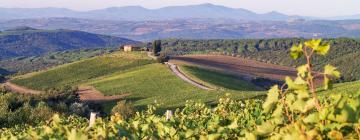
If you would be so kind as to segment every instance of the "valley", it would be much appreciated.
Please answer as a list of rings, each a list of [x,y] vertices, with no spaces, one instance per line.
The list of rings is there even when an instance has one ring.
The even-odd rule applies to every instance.
[[[214,140],[289,140],[331,140],[360,139],[360,22],[358,1],[260,1],[223,1],[217,0],[207,3],[174,0],[170,1],[159,0],[145,1],[116,1],[78,0],[69,2],[53,0],[35,1],[6,0],[0,2],[0,140],[89,140]]]

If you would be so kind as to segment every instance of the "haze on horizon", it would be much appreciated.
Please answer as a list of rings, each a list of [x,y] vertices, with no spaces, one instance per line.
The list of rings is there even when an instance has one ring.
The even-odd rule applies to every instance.
[[[110,7],[135,6],[141,6],[146,8],[153,9],[169,6],[195,5],[198,4],[209,3],[217,5],[222,5],[227,7],[236,8],[242,8],[253,11],[259,13],[264,13],[274,11],[280,12],[289,15],[314,16],[317,17],[329,17],[336,16],[353,15],[360,14],[360,0],[291,0],[220,0],[75,0],[77,1],[71,0],[0,0],[0,7],[5,8],[38,8],[49,7],[66,8],[74,10],[83,11],[107,8]]]

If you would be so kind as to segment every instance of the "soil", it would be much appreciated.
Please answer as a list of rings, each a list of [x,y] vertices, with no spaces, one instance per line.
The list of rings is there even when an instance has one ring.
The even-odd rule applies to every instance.
[[[119,100],[131,94],[126,94],[110,96],[105,96],[94,88],[90,86],[80,86],[78,89],[78,93],[80,97],[80,100],[86,102],[104,102],[108,101]],[[4,88],[8,90],[16,93],[25,94],[37,95],[45,92],[41,91],[39,91],[26,88],[12,83],[8,81],[4,82],[6,83],[3,83]]]
[[[169,62],[175,64],[184,64],[197,66],[216,70],[221,71],[226,73],[238,75],[249,81],[253,81],[254,78],[260,78],[272,80],[277,81],[283,81],[286,76],[291,76],[289,77],[294,78],[297,76],[297,72],[295,68],[266,63],[253,60],[250,60],[242,58],[228,56],[220,55],[187,55],[183,56],[172,56]],[[317,79],[315,83],[320,84],[321,80]]]
[[[86,102],[102,102],[118,100],[123,99],[125,97],[131,95],[129,94],[125,94],[109,96],[104,96],[101,92],[90,86],[80,86],[78,89],[78,93],[80,97],[80,100]]]
[[[5,89],[6,89],[13,92],[17,93],[26,94],[34,94],[32,95],[40,94],[43,92],[41,91],[40,91],[29,89],[25,87],[20,86],[12,83],[8,81],[6,81],[3,85]]]

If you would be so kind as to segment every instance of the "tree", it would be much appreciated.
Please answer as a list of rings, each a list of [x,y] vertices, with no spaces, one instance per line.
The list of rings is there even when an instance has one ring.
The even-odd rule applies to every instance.
[[[5,75],[4,77],[1,73],[0,76],[0,82],[4,81],[5,79]]]
[[[158,56],[160,51],[161,51],[161,40],[155,40],[153,43],[153,54],[156,56]]]

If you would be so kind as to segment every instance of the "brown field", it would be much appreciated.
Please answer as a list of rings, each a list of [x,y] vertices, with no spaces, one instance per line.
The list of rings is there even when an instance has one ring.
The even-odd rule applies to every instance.
[[[296,77],[297,73],[295,68],[266,63],[253,60],[250,60],[242,58],[228,56],[218,55],[186,55],[184,56],[179,56],[171,57],[170,63],[179,64],[195,65],[200,67],[217,70],[226,73],[239,75],[245,78],[250,78],[259,77],[274,80],[283,81],[286,76],[289,76],[293,78]],[[318,79],[317,82],[321,82]]]

